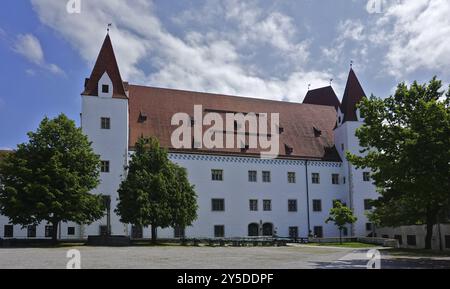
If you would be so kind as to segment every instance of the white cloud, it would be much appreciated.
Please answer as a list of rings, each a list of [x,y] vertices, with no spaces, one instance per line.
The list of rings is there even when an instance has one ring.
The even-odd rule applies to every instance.
[[[253,5],[239,1],[225,1],[225,9],[210,6],[217,13],[222,13],[222,16],[238,23],[238,29],[232,32],[221,30],[204,33],[196,31],[185,31],[185,35],[177,36],[167,31],[155,14],[153,4],[144,0],[125,1],[113,0],[83,1],[81,14],[68,14],[65,9],[65,4],[58,0],[32,0],[33,6],[42,22],[56,30],[79,51],[83,58],[92,66],[105,33],[106,24],[114,20],[114,26],[111,33],[119,64],[123,77],[130,82],[158,86],[277,99],[287,99],[298,102],[306,92],[308,83],[317,86],[327,84],[331,74],[326,71],[305,71],[303,67],[308,57],[308,41],[293,41],[297,32],[291,18],[279,12],[266,12]],[[257,63],[244,63],[242,49],[256,45],[263,46],[268,43],[284,62],[290,61],[293,68],[285,73],[275,76],[261,74]],[[183,17],[203,18],[201,14],[189,10]]]
[[[389,73],[399,77],[423,69],[428,69],[433,71],[449,74],[448,66],[450,62],[450,1],[444,0],[418,0],[414,1],[403,1],[389,7],[378,22],[374,33],[380,33],[385,39],[388,49],[386,57],[386,65]]]
[[[63,74],[63,72],[56,64],[46,63],[44,55],[40,42],[34,35],[30,34],[19,34],[17,38],[13,48],[15,52],[22,55],[29,61],[41,67],[46,69],[55,74]]]

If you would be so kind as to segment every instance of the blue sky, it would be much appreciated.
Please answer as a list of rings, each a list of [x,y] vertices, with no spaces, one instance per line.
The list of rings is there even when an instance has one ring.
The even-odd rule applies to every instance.
[[[136,84],[212,92],[291,101],[302,101],[309,83],[314,88],[327,85],[332,77],[334,88],[341,98],[350,62],[354,60],[354,68],[367,94],[383,97],[390,95],[398,82],[415,80],[426,82],[435,74],[447,84],[450,73],[450,1],[442,0],[252,0],[243,1],[231,0],[128,0],[33,0],[29,1],[3,0],[0,14],[0,148],[14,148],[17,144],[27,140],[26,133],[35,129],[44,116],[52,117],[62,112],[79,123],[80,97],[85,77],[89,75],[105,35],[107,23],[112,23],[111,36],[124,80]],[[81,3],[80,13],[68,13],[66,4],[71,1]]]

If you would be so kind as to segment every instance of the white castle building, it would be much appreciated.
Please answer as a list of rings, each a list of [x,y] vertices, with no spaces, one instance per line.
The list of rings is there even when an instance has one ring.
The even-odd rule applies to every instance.
[[[123,224],[114,212],[117,202],[119,185],[124,178],[125,170],[135,143],[140,136],[155,136],[169,151],[170,159],[187,169],[190,182],[194,184],[198,199],[198,217],[191,227],[180,229],[167,228],[158,230],[158,238],[175,238],[184,235],[189,238],[240,237],[260,235],[287,237],[306,237],[310,234],[320,237],[336,237],[340,233],[332,223],[325,223],[334,200],[340,200],[353,209],[358,221],[344,233],[348,236],[367,236],[374,230],[364,214],[370,208],[367,201],[378,197],[367,170],[358,170],[346,160],[345,152],[359,153],[360,148],[354,131],[364,123],[355,107],[365,94],[353,70],[350,70],[342,102],[339,101],[331,86],[309,91],[302,104],[286,102],[133,85],[123,81],[116,60],[109,34],[104,42],[91,75],[86,81],[82,96],[81,127],[92,143],[94,151],[102,157],[101,183],[93,193],[111,196],[110,229],[112,234],[150,238],[150,228],[133,228],[128,224]],[[171,143],[171,135],[176,126],[171,125],[171,118],[175,113],[184,112],[192,116],[195,105],[202,105],[203,112],[228,113],[278,113],[280,118],[279,131],[280,154],[276,159],[261,159],[259,149],[245,147],[232,149],[175,149]],[[23,229],[17,225],[11,225],[6,217],[0,216],[0,238],[38,238],[49,237],[52,227],[45,224]],[[79,239],[108,232],[106,217],[90,225],[80,225],[72,223],[61,224],[59,235],[62,239]],[[237,132],[224,130],[224,134]]]

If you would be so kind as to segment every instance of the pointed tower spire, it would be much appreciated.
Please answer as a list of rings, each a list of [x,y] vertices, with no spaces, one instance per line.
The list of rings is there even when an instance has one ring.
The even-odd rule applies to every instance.
[[[89,79],[86,79],[85,85],[85,89],[82,95],[87,95],[98,96],[98,85],[100,78],[104,75],[105,71],[110,78],[113,85],[113,98],[127,98],[124,86],[120,73],[113,48],[110,37],[108,32],[104,41],[90,77]]]
[[[356,109],[357,111],[356,105],[361,101],[364,96],[365,98],[365,93],[352,67],[351,66],[347,82],[342,101],[341,106],[341,110],[344,115],[344,119],[343,122],[350,121],[357,121],[358,119],[356,113]]]

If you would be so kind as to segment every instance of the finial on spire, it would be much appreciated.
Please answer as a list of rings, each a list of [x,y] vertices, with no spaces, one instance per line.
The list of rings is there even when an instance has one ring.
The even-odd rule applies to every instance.
[[[109,35],[110,29],[112,26],[112,25],[110,22],[107,26],[107,32]]]
[[[308,84],[308,92],[310,90],[311,84]]]
[[[333,78],[331,78],[330,81],[330,86],[332,86]]]
[[[352,59],[350,62],[350,68],[354,67],[353,66],[354,61]]]

